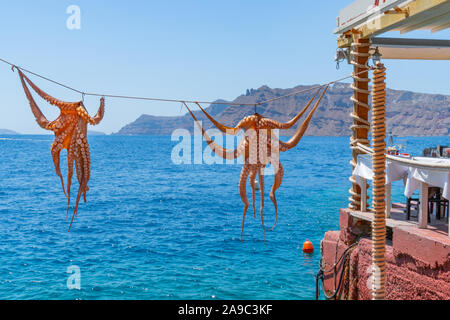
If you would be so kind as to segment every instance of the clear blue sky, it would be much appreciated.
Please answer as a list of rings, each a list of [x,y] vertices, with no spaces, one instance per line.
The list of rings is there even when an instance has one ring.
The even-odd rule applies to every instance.
[[[337,71],[333,59],[336,47],[336,38],[333,32],[339,10],[353,1],[346,0],[308,1],[299,0],[285,1],[238,0],[218,1],[195,0],[187,1],[61,1],[27,1],[18,0],[0,2],[0,57],[84,91],[132,95],[204,100],[233,99],[249,88],[264,86],[287,88],[302,84],[324,83],[349,74],[352,69],[344,64]],[[449,80],[450,66],[449,62],[412,61],[385,61],[388,68],[388,86],[392,88],[435,93],[450,94]],[[0,128],[12,129],[24,133],[44,133],[34,121],[16,73],[12,73],[7,65],[0,63]],[[93,129],[111,133],[145,113],[156,115],[178,115],[185,112],[178,104],[106,99],[106,116],[101,125]],[[41,88],[60,99],[81,100],[81,96],[31,76]],[[81,7],[81,30],[66,29],[67,8],[71,3]],[[450,32],[446,31],[432,35],[428,32],[413,32],[405,36],[450,39]],[[58,115],[56,108],[36,99],[50,120]],[[87,98],[85,103],[91,114],[95,113],[98,106],[98,98]],[[389,36],[401,36],[397,33]]]

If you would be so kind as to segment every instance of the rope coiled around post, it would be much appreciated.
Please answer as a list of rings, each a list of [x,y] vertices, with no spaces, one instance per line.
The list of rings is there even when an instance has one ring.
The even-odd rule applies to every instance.
[[[350,128],[354,132],[350,139],[350,146],[353,151],[353,157],[350,163],[353,169],[356,167],[357,150],[355,148],[358,143],[366,145],[370,145],[367,136],[361,136],[358,131],[361,129],[370,130],[370,123],[367,118],[361,117],[361,108],[365,109],[366,114],[370,108],[369,104],[361,100],[360,95],[370,95],[370,91],[367,89],[360,88],[360,83],[367,83],[367,87],[370,80],[367,76],[360,76],[361,72],[363,73],[368,72],[369,68],[367,62],[370,55],[368,49],[370,45],[370,41],[359,41],[352,44],[350,53],[352,58],[350,63],[355,67],[352,76],[354,81],[351,87],[354,93],[350,99],[354,104],[354,110],[350,115],[353,119],[353,123]],[[349,200],[349,208],[356,210],[361,209],[361,196],[355,179],[352,175],[349,179],[353,185],[349,190],[350,195]],[[364,63],[360,63],[360,59],[364,61]]]
[[[372,164],[374,174],[373,178],[372,201],[373,211],[372,234],[372,272],[373,276],[372,291],[372,296],[374,300],[385,299],[385,284],[386,280],[385,275],[385,254],[386,230],[385,211],[386,207],[385,198],[385,165],[386,157],[385,153],[386,145],[385,141],[386,135],[386,125],[385,118],[386,110],[385,106],[386,102],[386,86],[385,82],[386,76],[384,65],[379,62],[374,66],[373,76],[372,99],[372,143],[373,147]]]

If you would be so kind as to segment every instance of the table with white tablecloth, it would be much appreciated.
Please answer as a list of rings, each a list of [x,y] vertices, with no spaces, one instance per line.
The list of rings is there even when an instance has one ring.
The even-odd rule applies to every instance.
[[[450,159],[440,158],[414,157],[409,159],[408,163],[402,162],[400,157],[390,159],[386,159],[386,214],[389,218],[391,205],[390,196],[391,183],[399,180],[403,180],[405,185],[404,195],[408,198],[419,188],[421,192],[421,205],[419,219],[419,227],[426,228],[427,223],[427,218],[426,214],[428,202],[428,187],[431,186],[442,188],[442,197],[450,201]],[[366,210],[366,180],[373,180],[372,157],[368,154],[360,154],[357,159],[357,164],[353,171],[356,182],[361,186],[361,210]]]
[[[445,199],[450,200],[450,171],[442,169],[431,169],[427,168],[411,167],[409,170],[409,177],[406,184],[405,193],[404,193],[406,197],[411,197],[415,190],[419,189],[422,182],[432,186],[438,187],[442,189],[442,195]],[[438,163],[450,165],[450,159],[436,158],[414,157],[415,160],[422,162],[427,162],[433,164],[438,164]]]

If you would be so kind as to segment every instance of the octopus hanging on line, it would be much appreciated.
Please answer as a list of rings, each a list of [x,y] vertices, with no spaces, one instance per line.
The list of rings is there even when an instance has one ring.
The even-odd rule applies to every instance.
[[[69,227],[69,232],[74,219],[77,214],[78,206],[82,193],[86,203],[86,193],[89,189],[88,184],[90,177],[90,156],[89,145],[87,139],[87,124],[96,125],[103,119],[105,102],[103,96],[100,100],[100,106],[98,112],[94,117],[90,117],[82,101],[76,102],[65,102],[52,97],[36,86],[31,80],[26,77],[18,67],[13,66],[12,69],[17,69],[24,90],[32,111],[39,126],[47,130],[53,131],[55,135],[55,139],[51,147],[51,152],[54,164],[55,170],[61,181],[63,191],[68,199],[66,217],[67,219],[70,203],[70,196],[71,182],[73,174],[73,167],[75,164],[77,178],[79,183],[79,187],[75,207]],[[60,110],[60,115],[53,121],[48,121],[37,105],[28,88],[26,82],[30,85],[33,90],[41,97],[52,105],[56,105]],[[67,163],[68,167],[67,182],[67,194],[65,189],[60,167],[60,154],[63,149],[67,149]]]
[[[244,130],[244,138],[239,142],[238,147],[234,150],[229,150],[218,145],[209,137],[185,102],[184,104],[199,127],[204,138],[213,152],[225,159],[233,160],[243,155],[243,167],[240,175],[239,186],[240,197],[244,205],[242,222],[241,237],[242,242],[245,218],[249,203],[246,192],[246,188],[247,178],[249,178],[252,191],[252,198],[253,216],[256,217],[255,208],[255,179],[258,174],[259,178],[260,188],[260,214],[263,233],[267,230],[273,230],[277,222],[277,204],[275,192],[280,186],[283,178],[284,171],[279,159],[279,151],[283,152],[295,147],[301,139],[307,129],[311,119],[321,100],[328,88],[328,85],[322,92],[311,111],[289,141],[285,142],[278,139],[272,130],[279,129],[288,129],[295,125],[300,118],[307,110],[317,95],[321,88],[319,88],[304,108],[292,119],[286,123],[282,123],[272,119],[266,118],[255,112],[254,114],[246,117],[238,123],[236,127],[228,127],[221,124],[217,121],[202,108],[199,103],[195,103],[210,121],[221,131],[226,134],[236,135],[240,130]],[[264,199],[264,170],[269,163],[274,167],[274,183],[271,189],[269,196],[274,205],[275,211],[275,220],[273,226],[269,229],[265,227],[263,215]]]

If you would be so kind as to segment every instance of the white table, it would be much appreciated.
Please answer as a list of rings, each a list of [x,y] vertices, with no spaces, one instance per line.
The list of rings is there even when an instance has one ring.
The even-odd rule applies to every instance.
[[[406,185],[405,192],[405,197],[410,197],[414,191],[420,188],[421,183],[426,183],[429,185],[438,187],[442,189],[442,195],[445,199],[450,200],[450,171],[443,169],[434,169],[415,167],[411,167],[409,170],[409,178]],[[422,162],[426,162],[432,164],[446,164],[450,166],[450,159],[417,157],[413,157],[412,159]]]
[[[406,197],[411,197],[415,190],[420,189],[420,202],[421,200],[419,219],[419,228],[427,228],[428,196],[428,186],[434,186],[442,189],[442,197],[448,200],[450,199],[450,170],[425,168],[419,167],[410,167],[404,193]],[[432,164],[437,164],[437,163],[450,165],[450,159],[415,157],[412,159],[415,160]],[[449,227],[449,236],[450,234],[450,225]]]
[[[402,163],[389,159],[386,160],[386,217],[390,217],[391,201],[391,182],[404,179],[405,189],[404,193],[406,197],[411,197],[415,190],[420,189],[419,228],[427,228],[428,196],[428,186],[440,187],[443,191],[442,197],[448,200],[450,199],[450,169],[446,168],[434,168],[424,167],[423,164],[442,164],[450,168],[450,159],[417,157],[413,157],[408,164]],[[366,180],[373,180],[372,160],[371,155],[365,154],[358,155],[357,164],[353,172],[356,182],[361,186],[361,210],[365,211],[367,207],[366,198]],[[450,226],[449,228],[449,236],[450,234]],[[417,161],[417,164],[413,163]]]
[[[362,154],[358,155],[357,164],[353,172],[356,182],[360,185],[361,189],[361,210],[365,212],[367,208],[366,197],[366,180],[373,180],[372,159],[371,155],[366,154]],[[394,181],[402,180],[406,181],[408,174],[409,170],[408,166],[405,166],[389,160],[388,158],[386,161],[386,217],[390,217],[391,201],[391,183]]]

